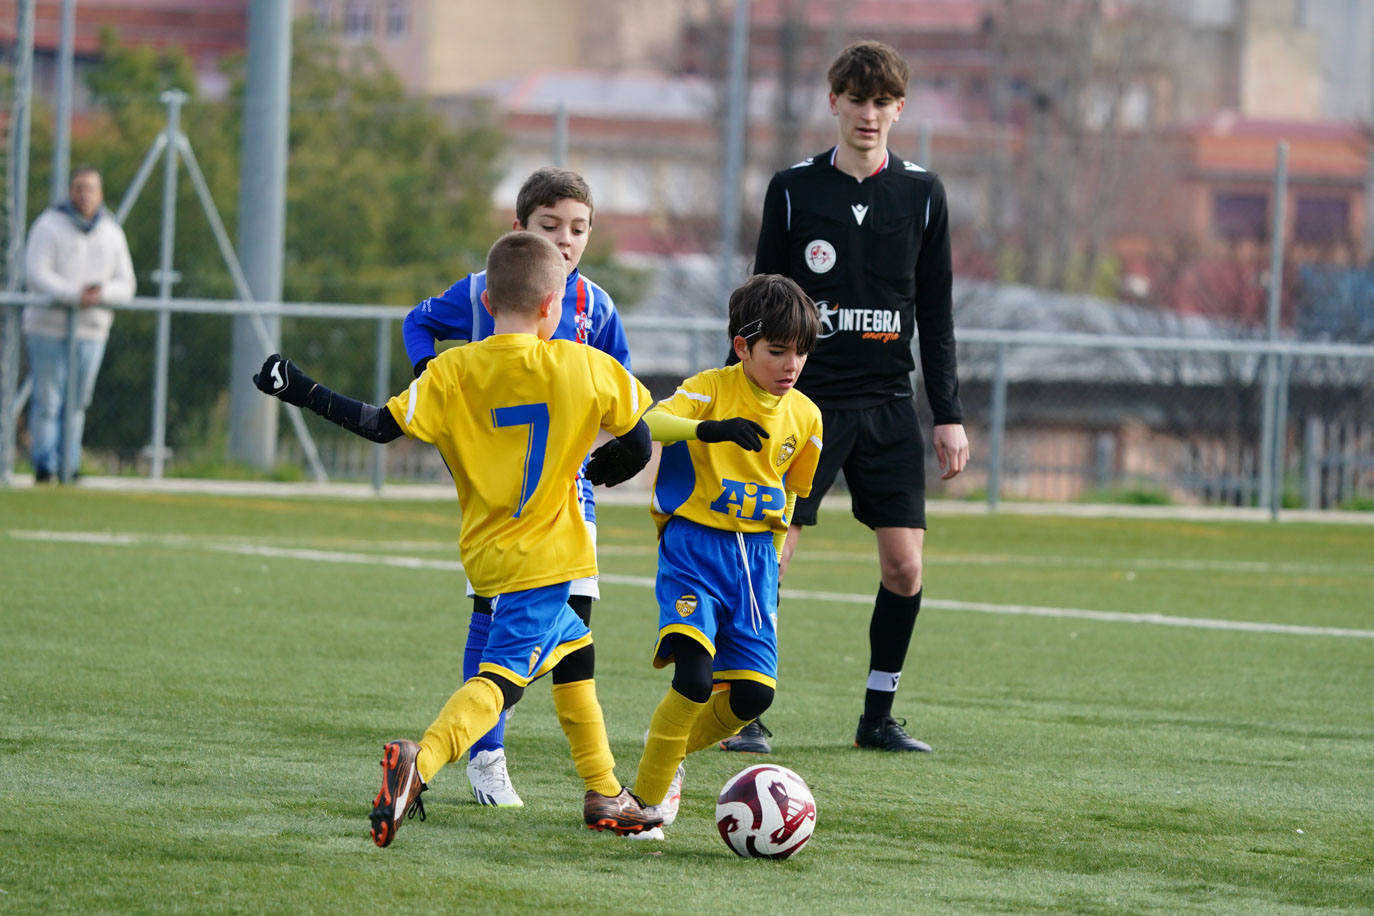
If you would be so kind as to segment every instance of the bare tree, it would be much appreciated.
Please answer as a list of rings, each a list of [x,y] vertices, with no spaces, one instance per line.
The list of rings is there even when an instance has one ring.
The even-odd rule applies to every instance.
[[[1174,77],[1168,62],[1180,24],[1169,11],[1144,5],[1123,7],[1100,0],[1048,3],[1043,0],[1004,0],[990,19],[994,114],[1024,124],[1024,156],[998,178],[1017,217],[1017,231],[1003,241],[1019,249],[1017,281],[1063,290],[1090,288],[1098,277],[1111,240],[1132,231],[1131,220],[1142,217],[1131,205],[1139,198],[1139,181],[1149,164],[1160,157],[1161,131]]]

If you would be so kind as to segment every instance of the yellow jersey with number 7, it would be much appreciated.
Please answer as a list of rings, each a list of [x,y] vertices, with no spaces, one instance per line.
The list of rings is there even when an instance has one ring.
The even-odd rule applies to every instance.
[[[648,390],[615,359],[591,347],[567,340],[544,341],[531,334],[501,334],[442,352],[406,390],[390,399],[386,405],[407,436],[436,445],[453,476],[462,513],[459,548],[466,571],[478,595],[490,596],[544,586],[596,574],[595,550],[579,505],[575,476],[601,428],[618,437],[632,429],[652,402]]]

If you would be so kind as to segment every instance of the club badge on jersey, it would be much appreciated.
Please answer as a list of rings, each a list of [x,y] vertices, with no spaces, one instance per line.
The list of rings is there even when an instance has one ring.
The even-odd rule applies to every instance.
[[[805,259],[808,267],[813,273],[822,274],[829,272],[836,264],[836,251],[833,245],[824,239],[817,239],[807,244]]]

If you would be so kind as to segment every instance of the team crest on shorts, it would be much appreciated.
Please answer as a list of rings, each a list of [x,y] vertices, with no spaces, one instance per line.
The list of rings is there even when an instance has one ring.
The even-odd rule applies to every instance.
[[[788,436],[782,443],[779,448],[779,452],[774,464],[780,467],[786,463],[793,455],[797,446],[797,442],[795,434]]]
[[[675,608],[680,617],[686,618],[695,612],[698,606],[698,600],[695,595],[687,594],[678,598],[675,604]]]
[[[805,250],[805,258],[807,265],[813,273],[820,274],[826,273],[832,269],[836,262],[836,251],[832,244],[822,239],[818,239],[807,243]]]
[[[529,658],[529,673],[533,674],[535,670],[542,653],[542,647],[535,647]]]

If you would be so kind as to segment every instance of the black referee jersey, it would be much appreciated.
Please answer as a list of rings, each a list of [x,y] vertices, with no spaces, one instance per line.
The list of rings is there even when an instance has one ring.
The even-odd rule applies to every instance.
[[[885,165],[861,182],[833,167],[834,148],[773,175],[766,194],[754,265],[755,273],[780,273],[793,279],[817,302],[821,318],[821,334],[797,385],[823,409],[863,408],[912,394],[909,373],[913,370],[912,335],[917,333],[925,386],[936,424],[963,422],[957,381],[951,293],[952,273],[947,204],[939,177],[888,152]]]

